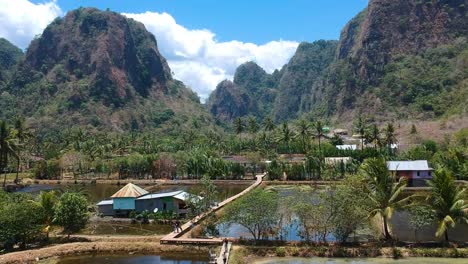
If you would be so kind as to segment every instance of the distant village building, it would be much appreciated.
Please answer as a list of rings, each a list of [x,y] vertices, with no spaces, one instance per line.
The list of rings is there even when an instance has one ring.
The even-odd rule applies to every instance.
[[[330,165],[347,164],[351,162],[352,160],[352,158],[350,157],[325,157],[324,162],[326,163],[324,164]]]
[[[348,135],[348,130],[346,129],[341,129],[337,128],[339,129],[334,129],[333,132],[335,135]]]
[[[408,182],[408,186],[415,187],[426,186],[426,181],[432,179],[432,173],[433,169],[429,167],[427,160],[418,160],[414,161],[388,161],[387,164],[388,169],[395,174],[398,179],[402,177],[407,178]]]
[[[305,163],[306,159],[307,159],[306,155],[302,154],[283,154],[279,155],[279,160],[290,164],[301,164]]]
[[[357,149],[357,145],[336,145],[336,148],[340,150],[355,150]]]
[[[116,216],[127,217],[133,211],[137,213],[140,213],[144,211],[155,212],[173,212],[177,214],[187,214],[187,202],[190,196],[189,193],[182,191],[178,191],[162,193],[155,193],[151,194],[142,188],[131,183],[129,183],[120,190],[110,197],[111,199],[101,201],[97,204],[99,213],[103,216]]]

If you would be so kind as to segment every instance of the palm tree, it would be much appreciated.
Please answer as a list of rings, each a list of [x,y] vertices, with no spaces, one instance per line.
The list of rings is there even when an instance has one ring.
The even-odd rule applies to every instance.
[[[304,153],[306,153],[308,149],[308,145],[310,134],[310,126],[308,122],[305,119],[301,119],[297,124],[298,135],[301,139],[301,141]]]
[[[439,224],[436,234],[437,237],[445,236],[445,241],[449,242],[448,229],[454,227],[457,222],[462,223],[468,223],[468,216],[467,212],[468,206],[465,202],[466,197],[465,194],[466,189],[456,185],[452,174],[447,168],[439,168],[435,173],[432,180],[428,181],[431,191],[430,195],[428,196],[431,205],[437,217]]]
[[[234,120],[234,125],[236,134],[239,135],[244,131],[244,127],[245,127],[243,120],[239,117]]]
[[[249,132],[253,135],[256,134],[259,128],[257,122],[256,118],[252,116],[251,115],[248,119],[248,128]]]
[[[271,131],[275,129],[275,125],[271,117],[266,117],[263,122],[263,127],[265,131]]]
[[[283,122],[280,135],[278,139],[278,142],[281,142],[285,144],[287,149],[287,153],[290,154],[290,142],[294,136],[292,131],[290,130],[288,125],[287,122]]]
[[[374,149],[376,149],[378,147],[376,146],[380,144],[380,131],[377,125],[375,124],[373,124],[370,129],[365,135],[366,139],[367,142],[375,144],[374,145]]]
[[[4,176],[3,187],[7,186],[6,185],[6,172],[5,170],[8,165],[9,158],[12,157],[18,159],[17,151],[18,149],[18,144],[16,140],[12,136],[11,130],[7,127],[6,122],[0,120],[0,174],[3,170],[4,171]]]
[[[361,151],[363,148],[363,141],[366,129],[366,125],[365,122],[361,116],[359,116],[358,120],[355,126],[355,131],[359,134],[361,142]]]
[[[41,191],[38,197],[38,205],[39,205],[43,208],[45,215],[45,221],[46,225],[45,229],[47,234],[47,239],[49,236],[49,230],[50,226],[52,223],[54,215],[54,206],[57,200],[57,195],[55,191]]]
[[[379,215],[383,222],[384,236],[386,241],[387,240],[391,239],[388,224],[392,216],[393,211],[407,206],[407,201],[413,197],[410,196],[403,198],[399,196],[406,186],[405,178],[401,178],[397,183],[391,174],[384,159],[378,158],[372,158],[366,160],[361,167],[363,172],[367,179],[368,185],[368,195],[371,206],[371,210],[369,216],[372,217]]]
[[[16,177],[15,182],[18,182],[20,168],[21,158],[21,151],[24,147],[25,142],[32,137],[32,133],[31,133],[29,128],[25,125],[25,121],[24,118],[18,117],[17,117],[15,121],[15,123],[14,127],[16,131],[16,138],[18,142],[18,150],[17,157],[18,155],[17,164]]]
[[[321,152],[321,139],[326,137],[325,133],[323,129],[323,123],[319,120],[313,124],[314,136],[314,137],[318,139],[319,148],[320,154]]]
[[[395,131],[393,123],[388,123],[385,129],[384,130],[384,141],[387,147],[391,150],[391,146],[397,142]]]

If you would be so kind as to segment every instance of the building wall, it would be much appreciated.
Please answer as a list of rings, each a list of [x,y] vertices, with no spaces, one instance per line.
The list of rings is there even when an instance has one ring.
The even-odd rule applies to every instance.
[[[103,215],[104,216],[114,216],[114,214],[113,205],[111,204],[107,205],[99,205],[98,208],[99,213]]]
[[[183,213],[186,211],[179,208],[179,204],[185,205],[185,203],[184,202],[179,200],[172,197],[163,197],[165,198],[148,199],[136,200],[135,202],[136,212],[142,212],[146,210],[153,212],[155,208],[158,208],[158,212],[170,212],[170,211],[178,213]]]
[[[113,209],[116,210],[135,210],[135,198],[114,198],[113,201]]]

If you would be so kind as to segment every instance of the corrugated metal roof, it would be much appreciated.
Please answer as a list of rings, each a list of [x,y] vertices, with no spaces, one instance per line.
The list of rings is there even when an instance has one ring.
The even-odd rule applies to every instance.
[[[147,191],[140,187],[131,183],[128,183],[128,184],[111,196],[111,198],[125,198],[132,197],[134,198],[142,196],[149,193]]]
[[[145,195],[137,199],[138,200],[156,199],[161,198],[169,197],[173,197],[180,200],[184,201],[188,200],[188,198],[190,194],[184,191],[173,191],[175,192],[158,193]]]
[[[431,168],[429,168],[427,160],[417,160],[413,161],[389,161],[387,162],[387,166],[390,171],[420,171],[431,170]]]
[[[95,205],[101,206],[99,205],[113,205],[113,200],[104,200],[100,202]]]
[[[336,148],[342,150],[356,150],[357,148],[357,146],[355,145],[336,145]]]

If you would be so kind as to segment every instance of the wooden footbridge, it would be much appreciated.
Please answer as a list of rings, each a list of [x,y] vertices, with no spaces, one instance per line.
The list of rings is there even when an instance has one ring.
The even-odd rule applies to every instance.
[[[220,238],[202,238],[204,239],[181,237],[189,231],[201,221],[209,215],[217,211],[222,208],[226,205],[240,197],[244,195],[262,183],[263,177],[267,174],[256,175],[256,181],[251,185],[247,188],[238,194],[231,197],[219,203],[217,206],[213,207],[208,211],[197,216],[188,222],[181,226],[181,232],[172,232],[167,235],[160,240],[160,244],[193,244],[200,245],[221,244],[224,240]]]

